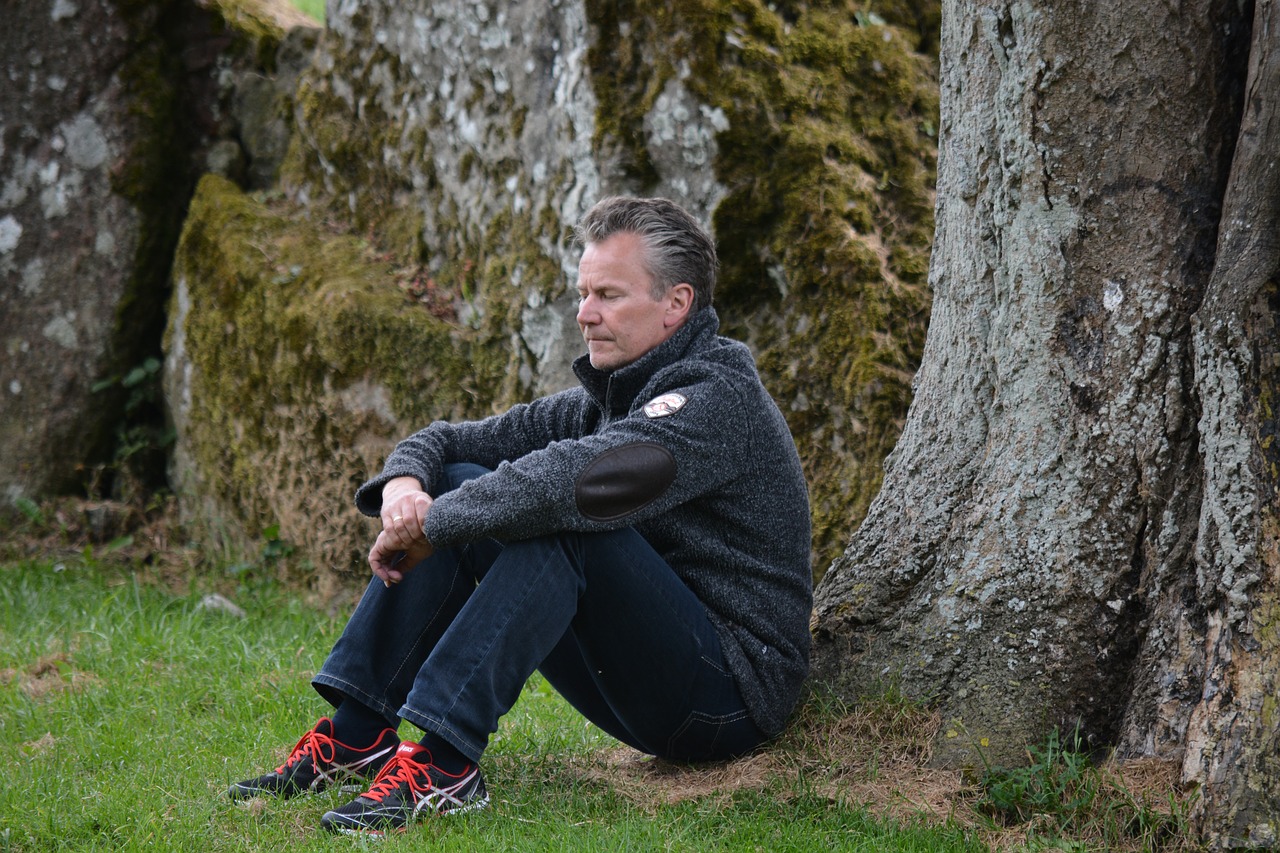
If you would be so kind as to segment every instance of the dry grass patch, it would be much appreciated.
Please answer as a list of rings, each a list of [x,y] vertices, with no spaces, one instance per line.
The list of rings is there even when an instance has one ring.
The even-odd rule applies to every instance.
[[[51,732],[47,732],[36,740],[24,743],[19,747],[24,757],[31,758],[49,752],[57,743],[57,739],[53,736]]]
[[[853,707],[834,709],[817,699],[809,700],[785,733],[765,748],[733,761],[702,764],[685,764],[655,759],[624,746],[605,751],[573,768],[581,779],[605,785],[646,811],[691,799],[729,797],[737,791],[771,789],[784,798],[804,790],[895,820],[972,818],[964,823],[976,823],[978,818],[971,806],[977,791],[957,772],[928,768],[932,741],[942,722],[934,711],[891,700],[870,700]]]
[[[98,685],[102,682],[95,674],[76,669],[69,654],[62,653],[43,657],[27,667],[19,669],[7,668],[0,671],[0,685],[7,686],[15,684],[21,692],[33,701],[41,701],[68,690],[76,690]]]
[[[569,772],[582,781],[603,785],[650,814],[662,807],[688,800],[728,801],[738,791],[767,791],[781,799],[814,794],[887,820],[899,822],[949,823],[973,831],[994,851],[1026,850],[1045,838],[1070,835],[1047,814],[1025,823],[1005,826],[981,809],[984,793],[973,774],[931,767],[932,745],[943,723],[936,712],[891,696],[847,706],[812,696],[783,735],[763,749],[734,761],[705,764],[680,764],[653,758],[626,747],[616,747],[574,762]],[[1152,760],[1107,763],[1096,769],[1103,791],[1096,806],[1100,809],[1147,809],[1168,816],[1186,807],[1176,763]],[[1086,828],[1075,840],[1114,851],[1141,850],[1183,851],[1193,849],[1185,840],[1170,836],[1157,839],[1136,837],[1131,841],[1102,840]]]

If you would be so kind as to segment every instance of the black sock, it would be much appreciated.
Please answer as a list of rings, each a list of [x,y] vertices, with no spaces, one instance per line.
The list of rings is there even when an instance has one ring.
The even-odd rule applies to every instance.
[[[471,760],[441,736],[428,732],[421,738],[420,745],[427,748],[431,752],[432,764],[445,773],[451,775],[460,775],[474,764]]]
[[[385,719],[382,715],[350,697],[345,697],[332,716],[334,737],[342,743],[357,750],[363,749],[373,745],[385,728],[396,728]]]

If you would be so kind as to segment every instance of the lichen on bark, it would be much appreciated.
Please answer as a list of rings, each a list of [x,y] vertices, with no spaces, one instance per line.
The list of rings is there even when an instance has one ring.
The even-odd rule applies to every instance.
[[[1206,464],[1200,435],[1213,408],[1192,382],[1192,318],[1207,284],[1216,226],[1212,200],[1222,196],[1240,66],[1235,47],[1219,34],[1240,32],[1240,9],[1212,4],[1147,11],[1143,24],[1159,38],[1135,39],[1132,7],[961,2],[948,5],[941,52],[942,140],[931,325],[910,419],[887,465],[886,482],[850,545],[816,591],[814,673],[853,697],[891,678],[908,695],[934,701],[948,723],[933,760],[955,766],[1017,763],[1054,728],[1075,729],[1093,745],[1125,744],[1160,758],[1174,758],[1202,683],[1203,624],[1192,563]],[[1186,80],[1211,81],[1173,104],[1160,93],[1186,88]],[[1126,142],[1151,137],[1170,141],[1156,150]]]

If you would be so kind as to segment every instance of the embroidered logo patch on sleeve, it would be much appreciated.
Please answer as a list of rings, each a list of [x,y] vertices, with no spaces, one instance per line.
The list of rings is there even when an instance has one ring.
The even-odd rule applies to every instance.
[[[644,405],[643,412],[649,419],[671,416],[686,404],[687,398],[681,394],[672,392],[660,395]]]

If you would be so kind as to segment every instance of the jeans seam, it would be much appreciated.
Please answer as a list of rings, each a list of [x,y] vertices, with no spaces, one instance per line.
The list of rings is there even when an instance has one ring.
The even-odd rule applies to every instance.
[[[701,660],[713,668],[724,677],[733,678],[733,674],[721,666],[719,662],[713,660],[705,655],[700,655]]]
[[[748,716],[746,709],[721,715],[709,714],[699,711],[691,711],[684,721],[667,740],[667,755],[674,754],[674,747],[677,742],[694,723],[704,723],[715,727],[715,733],[706,746],[706,754],[714,754],[722,734],[726,726],[739,721]]]

